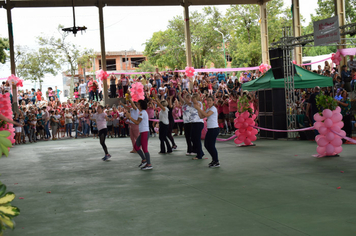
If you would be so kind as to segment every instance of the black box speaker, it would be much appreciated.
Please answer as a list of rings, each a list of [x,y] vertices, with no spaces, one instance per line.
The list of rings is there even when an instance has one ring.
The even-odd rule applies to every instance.
[[[271,49],[269,50],[269,54],[272,72],[275,79],[284,79],[284,70],[283,55],[283,51],[281,48],[277,48],[275,49]],[[293,64],[292,68],[294,71],[294,75],[296,72],[295,67]]]

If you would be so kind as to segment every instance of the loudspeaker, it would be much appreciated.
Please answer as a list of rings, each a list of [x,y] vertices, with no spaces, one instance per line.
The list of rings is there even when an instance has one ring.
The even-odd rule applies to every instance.
[[[284,70],[283,55],[283,51],[281,48],[277,48],[275,49],[271,49],[269,50],[269,54],[272,72],[275,79],[284,79]],[[294,74],[296,74],[295,66],[293,64],[292,69],[293,71],[294,69]]]
[[[259,123],[260,127],[272,129],[287,130],[286,112],[285,89],[283,88],[274,88],[272,89],[258,90],[259,108]],[[260,138],[271,138],[275,139],[282,138],[286,138],[288,133],[273,132],[260,130]]]

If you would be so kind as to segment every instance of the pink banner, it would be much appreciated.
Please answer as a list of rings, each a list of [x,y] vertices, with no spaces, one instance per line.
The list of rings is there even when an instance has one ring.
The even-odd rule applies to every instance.
[[[227,139],[222,139],[218,138],[215,140],[223,142],[232,140],[233,139],[237,137],[238,136],[235,135],[231,136],[231,137]]]
[[[236,71],[241,71],[254,70],[258,70],[259,68],[259,66],[255,66],[257,67],[251,67],[235,68],[220,68],[204,69],[195,69],[195,72],[223,72],[227,71],[231,72]],[[177,70],[174,72],[185,72],[185,70]]]
[[[338,49],[338,51],[339,51],[341,55],[345,57],[347,55],[355,56],[356,54],[356,48],[348,48],[344,49]]]
[[[314,130],[314,127],[310,127],[301,129],[289,130],[280,130],[272,129],[264,128],[252,125],[250,125],[251,127],[262,130],[276,132],[296,132],[303,131]]]
[[[343,139],[347,140],[348,141],[356,144],[356,140],[353,139],[345,136],[343,136],[332,130],[331,130],[333,133],[339,136]]]
[[[149,119],[149,121],[158,122],[159,122],[159,119]],[[175,123],[181,123],[184,121],[182,120],[174,120]]]
[[[9,78],[0,78],[0,80],[7,80]]]
[[[328,58],[314,62],[310,63],[301,64],[300,66],[310,65],[322,62],[326,61],[331,59],[331,57],[328,57]]]

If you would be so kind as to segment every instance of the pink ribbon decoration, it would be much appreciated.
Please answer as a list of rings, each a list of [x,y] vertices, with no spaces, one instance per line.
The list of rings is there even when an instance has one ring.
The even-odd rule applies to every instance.
[[[222,142],[229,141],[237,137],[238,136],[235,135],[231,136],[231,137],[227,139],[222,139],[218,138],[215,140]]]
[[[182,120],[174,120],[175,123],[181,123],[185,121]],[[159,119],[149,119],[149,121],[158,122],[159,122]]]
[[[96,73],[96,77],[100,79],[102,81],[107,79],[109,75],[108,74],[106,71],[101,70],[94,72]]]
[[[193,77],[194,75],[195,70],[194,67],[186,67],[185,70],[185,75],[188,77]]]
[[[316,129],[314,127],[310,127],[301,129],[289,130],[280,130],[272,129],[264,128],[252,125],[250,125],[251,127],[262,130],[276,132],[294,132],[305,131],[312,130]]]
[[[0,80],[7,80],[9,78],[0,78]]]
[[[334,55],[333,53],[331,58],[333,63],[336,63],[334,64],[339,65],[341,60],[342,60],[341,57],[341,55],[339,51],[337,51]]]
[[[266,70],[267,72],[270,67],[268,64],[262,64],[259,66],[259,71],[262,73],[264,73]]]
[[[348,141],[356,144],[356,140],[353,139],[345,136],[343,136],[339,134],[333,130],[330,131],[337,135],[343,139],[347,140]]]
[[[331,59],[331,57],[330,57],[317,61],[309,63],[301,64],[298,66],[303,66],[315,64],[326,61]]]
[[[354,56],[355,54],[356,56],[356,48],[347,48],[345,49],[339,49],[337,50],[341,55],[345,57],[345,56],[350,55]]]

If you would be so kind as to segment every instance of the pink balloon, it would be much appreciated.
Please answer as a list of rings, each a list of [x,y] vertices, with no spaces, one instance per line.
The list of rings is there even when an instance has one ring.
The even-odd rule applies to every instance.
[[[344,123],[341,121],[334,124],[335,125],[341,128],[344,126]]]
[[[323,126],[319,128],[319,133],[323,135],[325,135],[329,132],[327,127]]]
[[[320,122],[324,120],[324,119],[319,113],[315,113],[317,114],[313,114],[315,115],[313,116],[315,121],[319,121]]]
[[[334,113],[331,118],[331,120],[335,123],[342,121],[342,117],[343,118],[341,114],[339,113]]]
[[[325,153],[326,149],[327,148],[323,147],[318,146],[317,149],[316,148],[318,154],[323,155]]]
[[[254,114],[252,116],[253,121],[254,120],[255,120],[257,116]]]
[[[331,144],[335,147],[335,148],[341,146],[342,145],[342,141],[341,138],[335,135],[334,141],[333,139],[330,143]]]
[[[314,124],[314,128],[318,130],[319,130],[320,127],[324,125],[323,122],[317,121],[319,122],[315,122]]]
[[[252,125],[253,121],[253,119],[251,118],[247,118],[246,121],[249,125]]]
[[[247,122],[244,122],[242,126],[243,128],[247,128],[249,126]]]
[[[235,123],[235,128],[239,129],[240,127],[241,129],[241,123]]]
[[[241,115],[238,119],[238,122],[243,123],[245,122],[245,120]]]
[[[252,135],[254,135],[258,134],[258,130],[257,129],[253,129],[251,132]]]
[[[315,141],[318,142],[319,139],[326,136],[322,135],[318,134],[320,135],[318,135],[315,137]]]
[[[333,140],[334,140],[335,136],[334,133],[330,132],[328,132],[325,137],[326,137],[326,138],[329,142]]]
[[[242,141],[237,138],[235,140],[234,138],[234,143],[236,144],[240,144],[244,141]]]
[[[245,134],[247,137],[251,136],[251,132],[250,131],[246,131]]]
[[[329,156],[334,154],[335,150],[334,146],[330,144],[329,143],[326,147],[326,151],[325,149],[326,155],[328,155]]]
[[[333,113],[332,112],[330,109],[324,109],[322,113],[323,113],[323,117],[327,118],[326,119],[331,117]]]
[[[245,137],[245,136],[240,134],[240,136],[238,136],[238,138],[242,143],[244,141]]]
[[[248,111],[244,111],[246,112],[242,113],[243,118],[245,119],[249,118],[249,112]]]
[[[240,128],[239,131],[241,134],[245,133],[246,131],[246,129],[244,128]]]
[[[246,144],[247,145],[251,145],[251,140],[247,138],[244,140],[245,145]]]
[[[239,117],[239,113],[237,111],[235,114],[236,119],[237,118]]]
[[[328,118],[324,121],[324,125],[329,128],[334,125],[333,121],[329,118]]]
[[[236,136],[239,136],[240,134],[239,130],[236,130],[235,133]]]
[[[250,126],[245,129],[248,131],[252,131],[253,129],[254,128]]]
[[[344,137],[346,137],[346,132],[343,130],[342,130],[337,134],[339,134]]]
[[[334,124],[330,129],[336,132],[337,133],[339,133],[341,130],[342,129],[338,126]]]
[[[342,146],[338,146],[334,148],[334,152],[337,154],[341,153],[343,150]]]
[[[329,143],[325,137],[321,137],[317,142],[318,146],[322,147],[326,147]]]
[[[341,112],[341,108],[339,106],[337,107],[336,108],[333,112],[334,113],[340,113]]]
[[[252,142],[257,140],[257,137],[255,135],[251,135],[253,136],[248,137]]]

